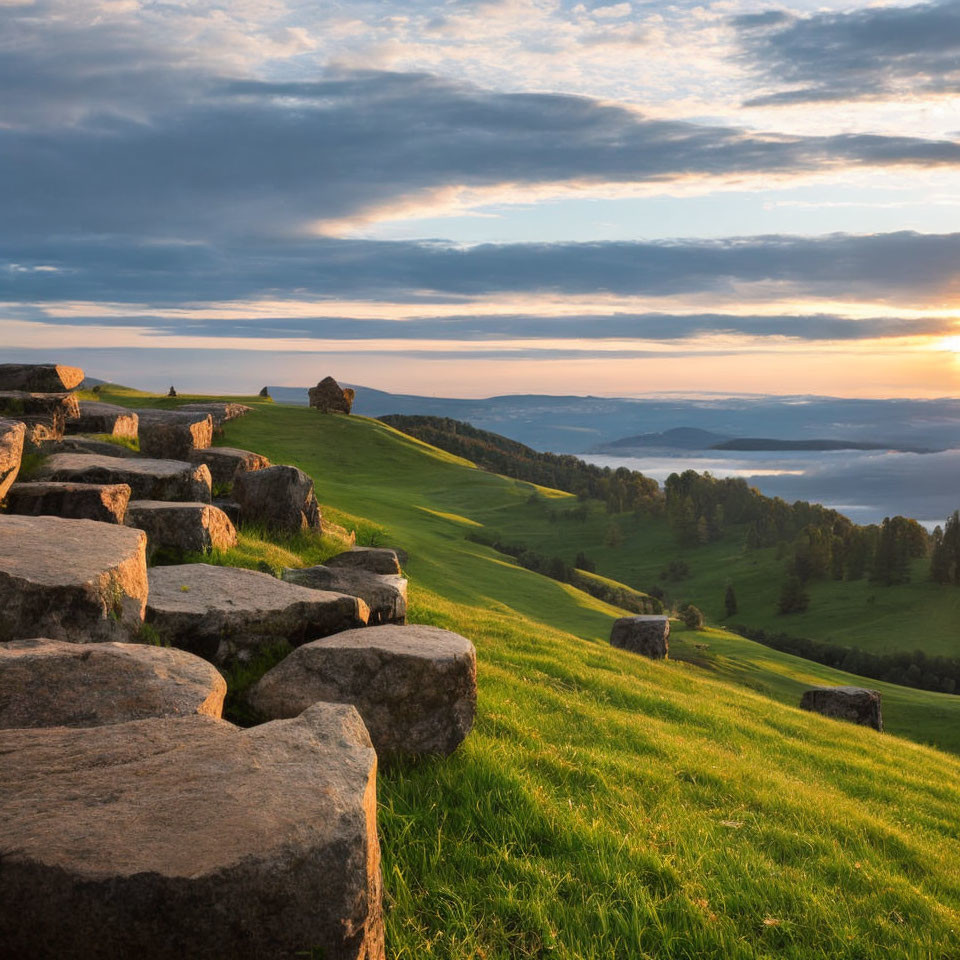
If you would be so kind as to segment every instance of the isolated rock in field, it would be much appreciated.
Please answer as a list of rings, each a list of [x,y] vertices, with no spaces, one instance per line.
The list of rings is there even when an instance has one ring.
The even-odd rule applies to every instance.
[[[356,710],[342,705],[319,704],[299,718],[244,730],[207,716],[142,720],[81,730],[64,728],[0,731],[5,776],[0,779],[0,938],[6,956],[38,960],[138,958],[142,960],[258,960],[321,956],[331,960],[384,960],[380,862],[376,825],[376,756]]]
[[[668,656],[669,648],[668,640],[670,631],[669,619],[665,616],[642,615],[618,619],[613,625],[610,640],[612,646],[630,651],[654,659],[662,659]]]
[[[882,731],[881,695],[879,691],[851,686],[838,686],[836,687],[816,687],[803,692],[800,704],[801,709],[819,713],[826,716],[868,726],[878,731]]]
[[[79,643],[111,640],[124,641],[134,638],[142,626],[147,594],[145,553],[146,537],[142,532],[114,524],[46,516],[34,517],[0,515],[0,641],[45,637]]]
[[[407,602],[407,580],[401,576],[375,574],[363,569],[344,567],[336,568],[319,565],[307,568],[285,568],[282,575],[284,581],[315,589],[329,590],[359,597],[368,605],[370,612],[369,621],[370,626],[390,623],[404,624],[406,618]]]
[[[211,446],[213,437],[213,422],[209,414],[183,412],[167,410],[139,410],[139,433],[140,451],[144,456],[163,459],[188,460],[193,450]]]
[[[0,502],[16,480],[20,468],[26,429],[24,424],[19,421],[0,419]]]
[[[143,530],[147,535],[147,558],[151,559],[161,550],[206,552],[211,549],[227,549],[237,544],[237,534],[234,525],[223,511],[211,504],[199,502],[176,502],[145,500],[135,500],[130,502],[125,522],[127,526]]]
[[[250,704],[266,718],[293,717],[317,701],[351,703],[359,710],[379,756],[451,753],[463,741],[473,725],[476,705],[476,655],[472,642],[459,635],[436,627],[387,625],[347,631],[301,646],[262,677],[249,694]]]
[[[67,433],[72,434],[90,433],[95,434],[107,434],[120,437],[137,438],[139,418],[137,413],[116,405],[94,401],[79,401],[79,417],[67,424]]]
[[[78,435],[67,435],[60,440],[48,441],[41,446],[39,453],[45,456],[50,456],[62,453],[74,453],[121,458],[133,458],[139,455],[125,445]]]
[[[222,434],[222,427],[225,422],[241,417],[250,412],[252,408],[244,404],[229,402],[208,402],[206,403],[195,403],[182,405],[176,409],[181,412],[210,414],[213,422],[214,431],[216,435]]]
[[[198,714],[220,717],[226,690],[226,681],[212,665],[186,651],[142,644],[115,643],[79,644],[46,639],[29,639],[0,644],[0,728],[68,727],[90,727],[156,717],[180,717]]]
[[[301,470],[293,466],[277,465],[254,471],[241,472],[235,475],[232,491],[233,498],[239,503],[244,524],[262,524],[266,527],[281,532],[294,533],[303,529],[322,530],[322,518],[315,494],[313,480]]]
[[[210,502],[211,482],[209,470],[205,465],[197,465],[184,461],[112,457],[82,454],[58,454],[48,458],[35,475],[35,479],[93,483],[125,483],[131,487],[133,499]]]
[[[52,481],[54,482],[29,482],[13,484],[8,494],[7,507],[9,513],[27,516],[53,516],[76,519],[84,519],[119,524],[123,523],[131,493],[130,487],[126,484],[91,484]]]
[[[206,464],[211,474],[213,484],[223,486],[231,485],[237,473],[264,469],[270,466],[268,458],[249,451],[228,447],[210,447],[191,451],[189,456],[190,462]]]
[[[244,569],[203,564],[186,564],[151,568],[149,574],[150,592],[146,618],[162,640],[195,653],[218,664],[247,659],[261,649],[285,642],[296,646],[341,630],[362,626],[368,622],[369,611],[363,600],[343,594],[313,590],[284,582],[264,573]]]
[[[0,392],[0,415],[23,422],[26,427],[26,441],[38,446],[44,442],[62,439],[67,421],[78,417],[78,403],[76,397],[69,393],[46,394],[12,391]]]
[[[258,395],[262,398],[267,398],[269,400],[270,396],[267,385],[260,390]]]
[[[0,391],[23,391],[45,393],[56,393],[77,389],[84,379],[84,373],[80,368],[51,364],[0,364]]]
[[[356,568],[379,574],[402,574],[397,553],[394,549],[363,547],[354,547],[349,550],[335,556],[326,561],[326,566],[338,568]]]
[[[350,414],[355,396],[355,391],[350,388],[341,388],[333,377],[327,376],[314,387],[308,390],[309,405],[325,413],[337,413]]]

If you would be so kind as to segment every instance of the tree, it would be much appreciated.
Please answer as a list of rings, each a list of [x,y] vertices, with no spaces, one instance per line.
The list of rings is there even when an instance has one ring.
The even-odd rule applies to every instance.
[[[806,591],[803,583],[796,575],[787,579],[783,586],[778,603],[778,609],[781,614],[787,614],[806,611],[809,605],[810,599],[809,595]]]
[[[726,613],[728,617],[732,616],[738,612],[738,604],[734,589],[732,584],[728,584],[726,588],[724,601]]]
[[[588,572],[596,572],[596,566],[594,562],[586,556],[585,552],[581,551],[577,553],[574,563],[575,568]]]
[[[692,604],[688,603],[683,606],[679,612],[680,617],[687,627],[692,629],[699,630],[704,627],[704,617],[702,611]]]

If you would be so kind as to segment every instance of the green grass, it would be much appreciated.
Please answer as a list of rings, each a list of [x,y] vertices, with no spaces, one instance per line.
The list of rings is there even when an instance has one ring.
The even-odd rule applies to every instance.
[[[322,416],[309,409],[256,404],[253,414],[227,424],[224,442],[296,464],[312,474],[327,514],[371,540],[405,547],[411,586],[410,620],[451,628],[473,639],[478,649],[479,702],[476,729],[451,758],[391,766],[378,780],[390,958],[556,958],[594,960],[649,958],[957,958],[960,923],[960,758],[905,739],[906,734],[959,748],[960,698],[885,687],[886,735],[804,713],[792,706],[808,681],[844,682],[843,675],[715,630],[693,633],[676,626],[672,649],[683,659],[654,663],[610,647],[607,638],[616,610],[575,590],[527,571],[465,536],[478,528],[559,537],[576,553],[578,530],[571,524],[551,524],[529,497],[530,487],[491,475],[364,418]],[[317,545],[271,543],[250,533],[232,561],[249,565],[280,550],[302,559]],[[570,498],[542,491],[559,508]],[[661,566],[675,553],[648,559]]]

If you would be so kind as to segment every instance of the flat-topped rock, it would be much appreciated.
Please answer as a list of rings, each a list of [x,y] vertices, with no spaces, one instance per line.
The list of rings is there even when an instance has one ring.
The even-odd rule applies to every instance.
[[[214,485],[228,486],[232,484],[237,473],[265,469],[271,465],[269,459],[253,452],[231,447],[210,447],[191,451],[188,459],[194,463],[206,465],[210,471]]]
[[[315,589],[329,590],[360,597],[370,609],[369,626],[391,623],[403,624],[406,618],[407,604],[407,580],[401,576],[375,574],[363,569],[347,567],[337,568],[320,565],[307,568],[285,568],[281,576],[284,581]]]
[[[476,705],[476,655],[472,642],[459,635],[436,627],[387,625],[346,631],[299,647],[261,678],[248,695],[250,704],[266,718],[294,717],[317,701],[352,703],[360,713],[379,756],[451,753],[463,741],[473,725]]]
[[[281,581],[267,574],[244,569],[203,564],[186,564],[152,568],[149,573],[149,600],[146,618],[162,640],[191,651],[217,664],[247,659],[261,649],[285,642],[296,646],[327,635],[366,624],[370,613],[366,604],[358,598],[337,593],[313,590]]]
[[[139,958],[143,960],[260,960],[320,956],[333,960],[384,960],[379,847],[376,828],[376,756],[356,710],[343,705],[320,704],[299,718],[244,730],[207,716],[142,720],[81,730],[64,728],[0,731],[5,776],[0,779],[0,848],[4,851],[0,882],[0,939],[6,957],[36,960]]]
[[[20,421],[0,419],[0,501],[2,501],[10,488],[15,483],[20,467],[26,431],[25,425]]]
[[[394,549],[365,547],[355,546],[349,550],[339,554],[327,560],[325,566],[339,568],[356,568],[379,574],[401,574],[401,568],[397,553]]]
[[[133,499],[209,502],[211,497],[211,483],[209,470],[203,465],[192,464],[187,461],[110,457],[87,454],[57,454],[48,458],[35,475],[35,479],[93,483],[125,483],[131,487]]]
[[[67,433],[72,434],[85,433],[104,434],[137,439],[139,418],[136,412],[117,405],[95,401],[80,401],[77,419],[67,423]]]
[[[142,532],[114,524],[46,516],[34,517],[0,515],[0,642],[44,636],[76,643],[134,639],[142,625],[148,588],[145,557],[146,536]]]
[[[43,444],[39,452],[43,455],[50,456],[62,453],[74,453],[121,458],[131,458],[138,457],[138,453],[122,444],[80,435],[67,435],[59,440],[49,441]]]
[[[224,679],[212,665],[186,651],[149,645],[121,643],[79,644],[42,638],[0,643],[0,728],[71,727],[91,727],[156,717],[181,717],[199,714],[220,718],[227,687]]]
[[[164,459],[187,460],[194,449],[210,447],[213,437],[213,422],[209,413],[194,413],[169,410],[139,410],[139,440],[141,453],[145,456]]]
[[[126,484],[92,484],[50,481],[17,483],[10,488],[7,499],[7,509],[9,513],[28,516],[39,516],[44,515],[78,519],[84,519],[119,524],[123,523],[131,493],[130,487]]]
[[[232,402],[207,402],[203,403],[192,403],[179,406],[178,411],[207,414],[211,416],[215,433],[221,434],[223,423],[243,416],[250,412],[252,408],[243,404]]]
[[[322,531],[322,518],[314,490],[313,480],[299,468],[287,465],[275,465],[260,470],[237,473],[234,478],[232,493],[233,498],[240,506],[243,524],[261,524],[267,528],[278,532],[295,533],[304,529]]]
[[[615,621],[611,633],[610,642],[612,646],[630,651],[654,659],[662,659],[668,656],[670,626],[668,616],[642,615],[622,618]]]
[[[145,500],[131,500],[129,505],[125,522],[127,526],[143,530],[147,535],[147,555],[150,560],[160,551],[166,550],[178,552],[191,551],[207,552],[211,549],[227,549],[237,544],[237,532],[229,517],[221,510],[211,504],[200,502],[176,502]]]
[[[867,726],[881,732],[883,728],[882,720],[881,695],[879,691],[852,686],[839,686],[835,687],[815,687],[804,692],[800,702],[801,709],[819,713],[826,716]]]
[[[35,445],[63,438],[67,421],[75,419],[78,415],[78,402],[75,396],[69,393],[34,393],[18,391],[2,391],[0,395],[0,416],[24,422],[26,429],[26,440]]]
[[[84,378],[84,372],[79,368],[54,364],[0,364],[0,391],[9,391],[16,390],[32,392],[54,393],[72,390],[80,386]]]

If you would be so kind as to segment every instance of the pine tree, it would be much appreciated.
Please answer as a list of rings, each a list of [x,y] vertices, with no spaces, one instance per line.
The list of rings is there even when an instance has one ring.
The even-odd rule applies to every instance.
[[[726,588],[724,603],[727,617],[732,616],[738,612],[738,604],[734,589],[732,584],[728,584]]]
[[[806,591],[803,583],[799,578],[794,576],[787,579],[783,586],[778,603],[778,609],[781,614],[787,614],[797,612],[804,612],[809,606],[810,598]]]

